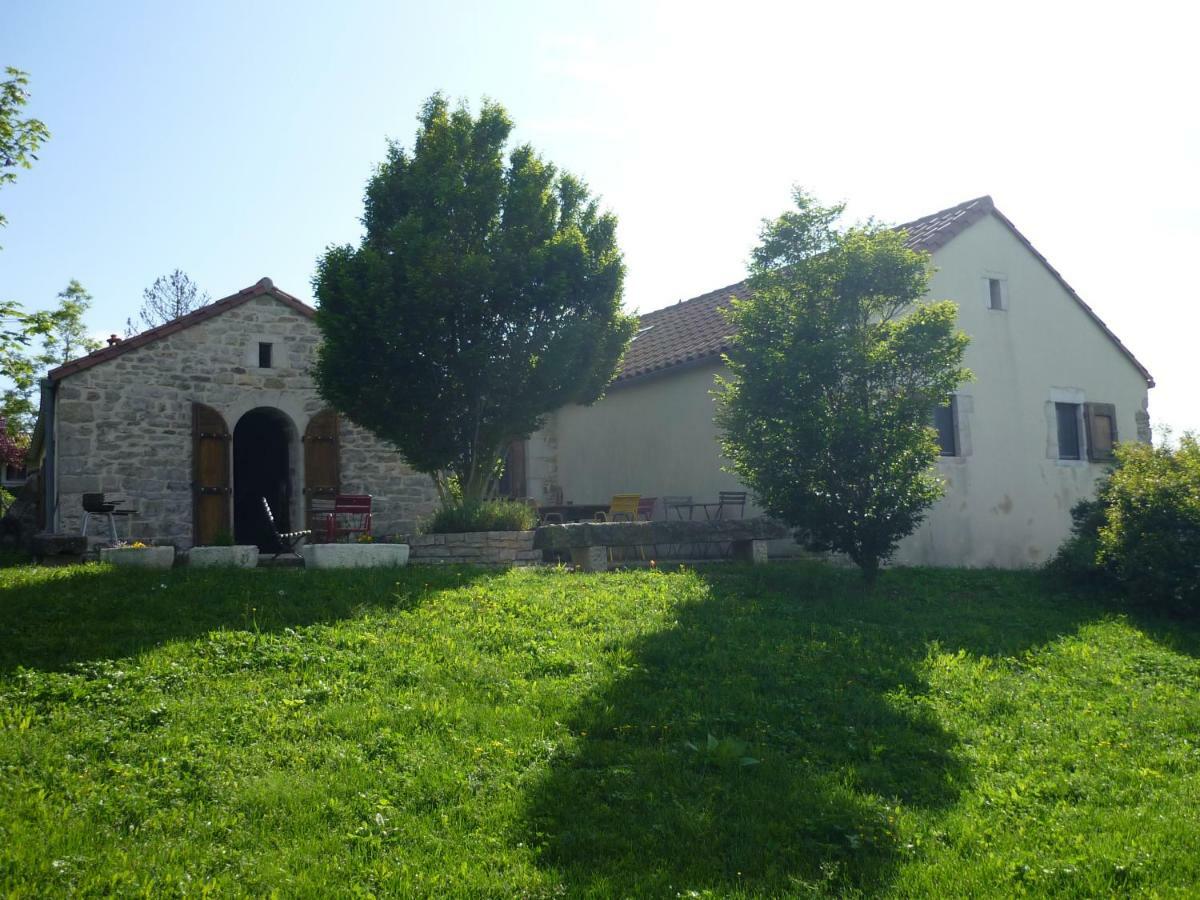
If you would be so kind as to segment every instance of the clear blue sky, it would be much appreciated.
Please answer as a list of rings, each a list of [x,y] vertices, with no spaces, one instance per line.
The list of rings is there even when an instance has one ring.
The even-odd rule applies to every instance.
[[[1200,429],[1196,336],[1200,331],[1200,290],[1194,272],[1200,240],[1200,67],[1193,43],[1200,24],[1184,4],[1141,3],[1118,18],[1091,4],[1002,4],[977,13],[970,4],[664,4],[297,2],[272,4],[214,0],[202,3],[9,3],[0,20],[0,62],[30,71],[34,96],[30,109],[53,131],[38,163],[0,194],[9,225],[0,235],[0,297],[42,307],[74,276],[97,298],[89,324],[95,333],[119,331],[153,278],[179,266],[217,298],[266,276],[307,301],[315,259],[326,245],[358,238],[363,184],[391,136],[410,143],[420,102],[437,88],[476,103],[485,94],[507,105],[519,137],[585,179],[618,215],[628,268],[626,303],[641,312],[739,280],[761,218],[784,209],[791,184],[799,182],[826,200],[847,199],[852,214],[900,222],[987,192],[1157,376],[1150,403],[1156,425]]]

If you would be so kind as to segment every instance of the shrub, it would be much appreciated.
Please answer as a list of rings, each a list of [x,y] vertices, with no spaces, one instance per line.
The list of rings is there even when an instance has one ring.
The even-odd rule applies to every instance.
[[[1181,612],[1200,612],[1200,442],[1194,434],[1185,434],[1177,448],[1132,444],[1117,448],[1118,464],[1105,483],[1100,496],[1105,508],[1105,522],[1099,529],[1097,561],[1123,582],[1135,597]]]
[[[488,531],[520,531],[532,529],[536,523],[536,512],[526,504],[510,500],[494,499],[475,502],[461,502],[444,505],[423,526],[423,532],[431,534]]]
[[[1048,565],[1049,572],[1077,581],[1082,580],[1098,584],[1112,582],[1111,574],[1101,567],[1097,561],[1099,550],[1099,530],[1104,525],[1106,506],[1098,499],[1086,499],[1078,502],[1070,511],[1072,519],[1072,533],[1059,549]]]
[[[1177,448],[1130,444],[1116,448],[1116,466],[1100,485],[1095,503],[1080,503],[1073,511],[1074,532],[1056,557],[1055,565],[1064,570],[1073,566],[1101,577],[1111,577],[1122,585],[1132,599],[1176,612],[1200,612],[1200,442],[1194,434],[1186,434]]]

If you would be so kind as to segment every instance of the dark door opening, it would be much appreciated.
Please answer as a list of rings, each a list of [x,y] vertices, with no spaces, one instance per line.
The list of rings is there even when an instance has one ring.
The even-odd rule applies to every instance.
[[[262,498],[268,499],[279,532],[290,531],[291,486],[290,481],[290,424],[279,410],[259,408],[246,413],[239,421],[234,431],[233,442],[234,474],[234,534],[237,544],[256,544],[263,550],[272,549],[269,528],[262,505]]]

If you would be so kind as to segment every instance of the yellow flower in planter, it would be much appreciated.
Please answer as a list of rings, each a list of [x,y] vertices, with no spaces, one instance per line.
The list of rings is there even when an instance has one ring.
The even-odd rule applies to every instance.
[[[357,543],[364,544],[369,544],[374,542],[374,537],[368,534],[363,533],[358,535],[356,539]]]

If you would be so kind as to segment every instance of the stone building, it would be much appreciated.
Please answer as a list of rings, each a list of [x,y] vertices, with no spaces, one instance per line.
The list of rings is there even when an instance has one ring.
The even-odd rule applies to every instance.
[[[253,286],[171,322],[106,347],[51,371],[42,386],[41,411],[31,456],[40,464],[44,527],[51,531],[79,533],[85,491],[122,496],[135,512],[128,523],[132,536],[184,548],[213,542],[224,531],[241,543],[260,543],[265,522],[261,498],[270,502],[281,530],[310,528],[313,506],[336,493],[372,494],[376,535],[406,533],[435,508],[436,494],[430,478],[410,470],[396,450],[340,417],[323,403],[309,374],[320,339],[312,309],[265,278]]]

